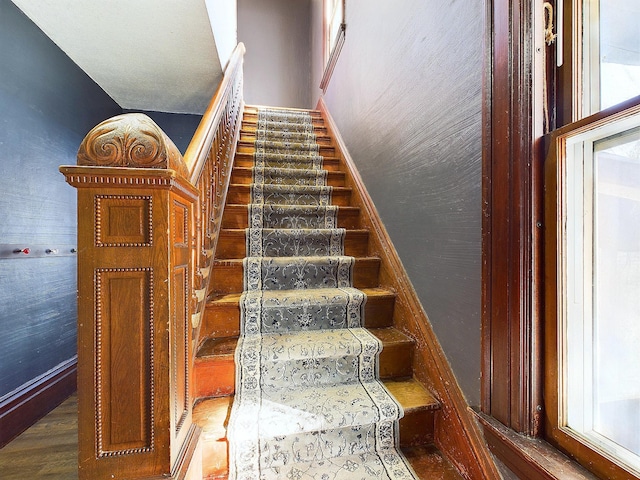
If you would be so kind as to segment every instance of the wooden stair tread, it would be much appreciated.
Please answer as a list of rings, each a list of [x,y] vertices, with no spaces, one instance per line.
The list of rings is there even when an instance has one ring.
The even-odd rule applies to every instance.
[[[224,294],[210,297],[209,302],[215,304],[225,305],[229,305],[229,306],[238,304],[242,293],[231,293],[229,294]],[[394,298],[396,294],[382,287],[375,287],[373,288],[365,288],[361,289],[367,296],[368,298],[373,297],[385,297]]]
[[[428,480],[434,479],[443,480],[464,480],[464,478],[456,469],[440,452],[433,444],[428,445],[405,447],[401,449],[403,453],[411,465],[419,479]]]
[[[238,266],[242,268],[243,258],[236,258],[232,259],[218,259],[214,260],[214,270],[218,266],[230,266],[234,267]],[[380,257],[366,256],[364,257],[356,257],[355,260],[356,266],[359,264],[378,264],[380,261]],[[275,257],[278,258],[287,258],[285,257]]]
[[[383,381],[385,386],[402,406],[406,413],[416,410],[436,410],[440,408],[440,403],[431,393],[416,380],[412,378],[406,379],[388,379]]]
[[[205,340],[198,350],[196,358],[201,360],[207,358],[212,359],[233,356],[238,342],[238,336],[230,337],[216,338],[210,337]],[[368,329],[371,333],[381,340],[383,344],[383,349],[395,346],[409,346],[413,344],[413,340],[391,326],[386,328],[378,328]]]

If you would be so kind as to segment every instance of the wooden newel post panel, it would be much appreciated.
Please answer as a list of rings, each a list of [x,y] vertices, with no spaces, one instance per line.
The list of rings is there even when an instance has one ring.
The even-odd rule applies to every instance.
[[[199,193],[189,181],[189,172],[177,148],[151,119],[142,114],[128,114],[112,118],[95,127],[85,138],[78,153],[78,165],[60,167],[68,183],[78,189],[78,389],[79,411],[79,479],[201,478],[200,431],[192,422],[191,374],[192,348],[193,271],[194,223]]]

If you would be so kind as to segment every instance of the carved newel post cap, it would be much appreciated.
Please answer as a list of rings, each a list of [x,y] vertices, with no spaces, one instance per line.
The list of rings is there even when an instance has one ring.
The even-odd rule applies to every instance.
[[[183,178],[189,178],[188,169],[177,147],[152,119],[142,113],[130,113],[116,116],[102,122],[92,129],[83,140],[78,151],[77,165],[87,166],[143,168],[171,169],[175,171]]]

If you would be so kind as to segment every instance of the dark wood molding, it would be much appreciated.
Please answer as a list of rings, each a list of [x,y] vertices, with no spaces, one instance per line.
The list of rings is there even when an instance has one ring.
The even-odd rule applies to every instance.
[[[507,0],[493,0],[487,3],[486,17],[485,94],[483,120],[483,304],[482,335],[483,341],[482,410],[516,431],[532,435],[540,434],[542,399],[540,336],[540,297],[542,209],[541,180],[542,157],[534,129],[539,113],[534,92],[534,9],[538,3],[528,0],[514,3]]]
[[[485,438],[492,452],[520,478],[528,480],[593,480],[597,478],[589,472],[543,440],[522,435],[506,427],[493,418],[480,412],[474,412],[484,429]]]
[[[77,356],[75,356],[27,383],[0,399],[0,449],[60,404],[76,390]]]
[[[336,156],[340,157],[345,167],[347,185],[353,189],[352,205],[360,207],[361,225],[369,230],[370,253],[381,258],[379,279],[380,285],[397,293],[394,310],[394,326],[414,338],[419,346],[414,354],[413,369],[414,376],[431,390],[441,402],[442,408],[436,413],[435,428],[435,439],[437,446],[460,471],[465,471],[469,478],[498,479],[500,475],[485,442],[479,425],[472,416],[453,372],[424,310],[371,198],[322,97],[316,106],[323,114],[328,130],[335,140]]]

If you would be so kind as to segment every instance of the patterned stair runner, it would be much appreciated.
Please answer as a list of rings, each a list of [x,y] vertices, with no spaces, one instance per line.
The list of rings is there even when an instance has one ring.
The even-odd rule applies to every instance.
[[[397,423],[403,410],[378,379],[378,358],[382,343],[362,326],[366,295],[352,286],[354,258],[344,255],[344,229],[336,228],[337,207],[330,205],[332,190],[328,185],[308,112],[260,108],[259,114],[247,239],[247,256],[244,260],[244,292],[241,298],[241,335],[236,352],[236,393],[228,427],[230,480],[279,479],[410,479],[417,478],[397,448]]]

